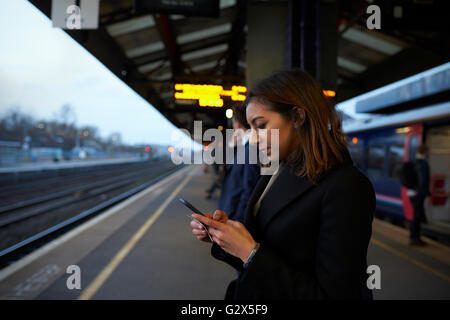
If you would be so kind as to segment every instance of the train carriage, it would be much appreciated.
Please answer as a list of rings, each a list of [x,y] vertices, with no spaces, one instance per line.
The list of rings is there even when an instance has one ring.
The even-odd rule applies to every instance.
[[[442,236],[450,234],[450,201],[447,201],[447,194],[450,181],[450,102],[444,102],[438,104],[404,112],[374,118],[367,122],[343,127],[348,139],[349,149],[355,164],[372,182],[376,191],[377,205],[377,211],[389,216],[403,220],[412,220],[413,214],[411,204],[406,194],[406,188],[401,185],[399,177],[399,172],[403,162],[415,160],[417,146],[424,144],[429,147],[429,159],[431,180],[430,185],[431,193],[430,202],[426,203],[426,213],[428,224],[426,229],[435,231]]]

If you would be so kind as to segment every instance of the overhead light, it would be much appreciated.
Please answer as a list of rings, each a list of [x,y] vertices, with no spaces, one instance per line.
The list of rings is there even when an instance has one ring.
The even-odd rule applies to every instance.
[[[342,34],[343,38],[353,42],[355,42],[368,48],[378,51],[387,55],[393,55],[401,51],[403,48],[399,45],[383,39],[372,34],[368,32],[361,31],[354,28],[350,28]]]
[[[206,38],[226,33],[231,32],[232,24],[230,23],[220,25],[216,26],[206,29],[204,29],[197,31],[185,34],[179,35],[177,38],[177,43],[181,45],[190,42],[203,39]]]
[[[219,53],[225,52],[228,48],[228,44],[223,44],[215,46],[204,49],[194,51],[186,53],[181,55],[181,60],[184,61],[190,60],[207,56]]]
[[[226,117],[229,119],[231,119],[233,116],[233,110],[231,109],[227,109],[225,113]]]
[[[407,133],[411,131],[411,127],[405,127],[403,128],[399,128],[395,130],[395,132],[400,134],[405,133]]]
[[[217,61],[211,61],[201,64],[195,65],[191,67],[192,71],[197,72],[210,69],[216,66],[217,65]],[[223,66],[225,63],[224,59],[223,61],[222,59],[219,63],[220,66]]]
[[[161,40],[157,42],[146,45],[134,48],[126,51],[126,55],[130,58],[134,58],[143,55],[162,50],[165,48],[164,44]]]
[[[236,4],[236,0],[220,0],[220,9],[223,9],[237,5]]]
[[[336,92],[332,90],[323,90],[324,95],[328,97],[334,97],[336,96]]]
[[[356,73],[360,73],[366,70],[368,68],[365,66],[347,59],[342,57],[338,56],[337,61],[338,66]]]
[[[155,26],[155,22],[152,15],[147,15],[140,17],[136,18],[117,23],[107,26],[108,33],[114,37],[133,32],[146,28],[149,28]]]
[[[167,67],[169,66],[169,62],[167,61],[163,63],[163,60],[159,60],[157,61],[142,65],[138,67],[139,72],[144,73],[151,71],[155,69],[162,64],[162,68]]]

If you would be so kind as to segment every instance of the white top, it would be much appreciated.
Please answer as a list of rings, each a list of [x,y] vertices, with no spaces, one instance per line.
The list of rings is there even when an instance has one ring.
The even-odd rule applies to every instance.
[[[265,196],[268,191],[274,182],[277,178],[282,169],[283,165],[283,162],[281,162],[279,166],[272,176],[264,190],[260,197],[254,206],[253,211],[254,216],[256,216],[256,215],[259,210],[261,203]]]

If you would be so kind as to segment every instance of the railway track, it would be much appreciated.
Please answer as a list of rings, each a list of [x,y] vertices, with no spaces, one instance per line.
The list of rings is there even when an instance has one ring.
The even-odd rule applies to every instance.
[[[9,264],[79,224],[109,207],[135,194],[169,175],[181,167],[168,163],[147,163],[143,166],[133,165],[123,170],[115,170],[106,174],[90,175],[83,178],[79,177],[77,184],[73,185],[64,182],[65,178],[69,181],[74,181],[69,177],[60,177],[66,187],[62,188],[59,182],[59,191],[50,188],[31,198],[16,197],[16,202],[0,205],[0,268]],[[24,188],[30,187],[25,183]],[[15,190],[20,192],[20,187]],[[37,186],[34,181],[33,187]]]

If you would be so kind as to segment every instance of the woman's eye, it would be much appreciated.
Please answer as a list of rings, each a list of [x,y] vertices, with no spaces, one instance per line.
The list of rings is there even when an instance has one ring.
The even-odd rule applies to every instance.
[[[265,123],[261,124],[260,124],[256,127],[259,129],[264,129],[265,127]]]

